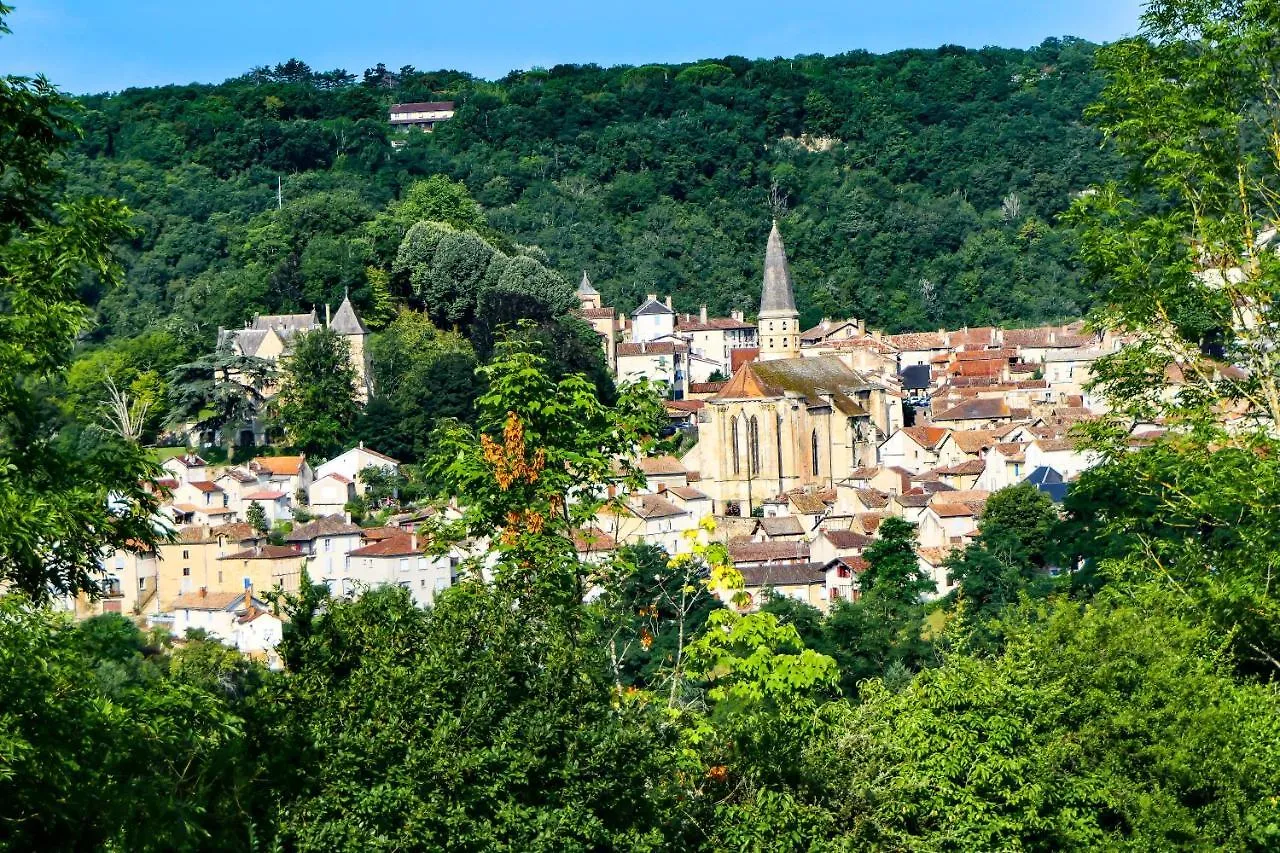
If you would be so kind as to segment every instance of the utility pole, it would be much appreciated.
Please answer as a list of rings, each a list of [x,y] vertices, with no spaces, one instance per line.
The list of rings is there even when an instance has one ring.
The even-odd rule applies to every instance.
[[[278,209],[282,208],[282,181],[281,176],[277,175],[277,205]]]

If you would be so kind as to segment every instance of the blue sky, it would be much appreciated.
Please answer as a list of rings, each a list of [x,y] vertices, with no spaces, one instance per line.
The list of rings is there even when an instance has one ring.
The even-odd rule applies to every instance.
[[[1101,42],[1135,32],[1142,0],[808,0],[800,2],[748,0],[644,1],[577,0],[442,2],[299,0],[132,0],[6,0],[16,7],[9,20],[14,34],[0,41],[0,73],[43,73],[67,92],[82,93],[117,90],[135,85],[221,81],[260,64],[273,64],[296,55],[318,70],[342,67],[357,74],[381,60],[394,69],[408,63],[422,69],[455,68],[492,79],[512,70],[570,62],[596,62],[603,65],[685,61],[734,54],[755,58],[864,49],[880,52],[907,47],[935,47],[941,44],[1031,46],[1050,36],[1074,35]]]

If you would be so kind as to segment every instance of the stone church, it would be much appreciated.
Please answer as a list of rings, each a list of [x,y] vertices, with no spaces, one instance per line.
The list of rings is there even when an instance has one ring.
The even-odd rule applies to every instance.
[[[768,238],[759,319],[760,359],[742,365],[719,392],[708,399],[699,419],[699,442],[683,459],[685,466],[701,474],[700,488],[714,500],[717,514],[748,515],[766,500],[796,489],[821,490],[831,488],[857,466],[874,463],[876,446],[883,435],[871,413],[885,406],[885,389],[845,365],[837,356],[801,357],[799,313],[795,304],[792,276],[776,221]]]

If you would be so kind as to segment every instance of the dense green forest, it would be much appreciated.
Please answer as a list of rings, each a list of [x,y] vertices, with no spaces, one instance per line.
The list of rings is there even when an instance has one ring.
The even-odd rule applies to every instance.
[[[86,293],[100,311],[99,335],[135,335],[171,317],[206,328],[238,325],[256,312],[299,311],[351,292],[359,308],[370,310],[379,302],[369,270],[391,271],[394,249],[374,223],[416,180],[437,174],[461,183],[483,207],[483,226],[500,242],[540,247],[551,267],[573,282],[586,269],[608,300],[628,311],[647,292],[673,293],[678,309],[755,310],[765,235],[772,215],[782,218],[805,316],[863,316],[892,330],[1081,317],[1094,295],[1073,261],[1072,231],[1058,220],[1074,194],[1117,173],[1117,161],[1081,116],[1102,85],[1093,67],[1094,44],[1053,38],[1030,50],[945,48],[762,60],[728,57],[684,65],[604,68],[590,65],[516,71],[495,83],[452,71],[315,72],[296,59],[216,85],[166,86],[85,98],[84,137],[67,159],[74,191],[120,197],[136,212],[137,234],[128,242],[126,287],[110,294]],[[428,99],[455,100],[457,118],[393,150],[385,117],[389,103]],[[413,295],[393,280],[396,299]]]
[[[549,249],[531,249],[517,221],[535,182],[477,206],[497,176],[392,173],[384,133],[263,115],[255,133],[301,133],[254,148],[230,99],[192,147],[172,103],[147,122],[105,120],[115,99],[87,117],[42,81],[0,77],[0,754],[0,850],[935,851],[1274,850],[1280,847],[1280,602],[1275,595],[1280,495],[1280,253],[1259,250],[1280,212],[1280,119],[1280,71],[1280,7],[1270,0],[1151,0],[1140,37],[1098,48],[1088,120],[1105,133],[1124,179],[1079,198],[1053,228],[1030,188],[1014,210],[1002,177],[990,187],[990,228],[1045,243],[1074,231],[1083,273],[1098,291],[1093,321],[1134,341],[1097,362],[1097,387],[1112,409],[1078,435],[1100,458],[1058,506],[1028,484],[991,495],[973,542],[946,564],[958,590],[929,604],[910,522],[888,517],[865,552],[857,598],[822,612],[782,598],[750,613],[724,604],[742,580],[707,529],[679,556],[637,545],[598,565],[580,562],[572,537],[622,489],[640,485],[635,455],[656,451],[663,408],[650,387],[601,382],[598,349],[563,312],[568,285]],[[210,349],[209,325],[334,297],[350,286],[383,331],[372,342],[384,392],[359,413],[343,341],[331,332],[304,338],[282,369],[279,420],[294,443],[320,447],[353,429],[386,429],[422,460],[421,499],[457,499],[460,515],[421,528],[437,547],[485,536],[487,581],[471,561],[428,609],[394,586],[342,601],[313,585],[265,594],[287,623],[275,672],[200,634],[145,633],[119,613],[75,623],[51,602],[95,589],[100,554],[155,543],[151,407],[101,407],[99,394],[231,424],[262,386],[231,388],[262,367]],[[386,94],[333,73],[312,79],[294,64],[227,87],[282,115],[290,92],[367,102],[378,112]],[[746,73],[729,69],[620,71],[617,101],[708,90]],[[225,174],[186,157],[318,157],[289,183],[310,189],[271,209],[276,162]],[[484,112],[403,152],[430,161]],[[795,115],[770,98],[760,114],[803,123],[822,103],[806,91]],[[801,235],[814,200],[796,187],[790,220]],[[332,156],[331,142],[364,138],[380,153],[361,171],[358,142]],[[613,221],[641,221],[678,202],[659,199]],[[399,90],[399,98],[452,93],[443,83]],[[555,91],[510,81],[489,95]],[[117,158],[145,138],[153,162]],[[1206,258],[1237,275],[1201,276]],[[1134,442],[1133,423],[1162,426]]]

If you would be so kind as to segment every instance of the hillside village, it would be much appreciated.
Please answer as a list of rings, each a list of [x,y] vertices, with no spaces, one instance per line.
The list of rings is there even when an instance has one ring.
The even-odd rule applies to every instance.
[[[645,484],[622,495],[574,538],[581,559],[597,563],[619,547],[646,542],[677,556],[709,535],[724,544],[746,587],[734,606],[752,610],[772,595],[784,595],[827,612],[836,600],[856,600],[863,555],[884,519],[893,515],[914,524],[919,565],[940,597],[953,589],[945,564],[949,554],[973,541],[985,500],[998,489],[1026,482],[1060,503],[1076,477],[1096,460],[1072,439],[1071,428],[1104,412],[1105,403],[1088,392],[1092,362],[1125,344],[1116,336],[1091,334],[1081,323],[1020,329],[972,328],[885,335],[855,318],[828,320],[801,330],[790,265],[776,222],[765,246],[759,318],[680,314],[654,293],[628,314],[605,305],[585,272],[577,289],[577,314],[592,326],[617,383],[649,379],[668,394],[664,404],[678,453],[638,459]],[[261,597],[270,589],[296,592],[303,574],[345,598],[380,585],[400,585],[423,607],[454,581],[467,558],[484,558],[489,542],[473,539],[438,553],[428,532],[437,508],[404,509],[376,527],[353,523],[349,503],[368,494],[369,470],[395,475],[401,462],[360,444],[329,460],[263,455],[239,465],[211,465],[192,450],[164,461],[165,476],[154,484],[174,540],[146,553],[115,552],[102,558],[102,598],[68,603],[80,617],[118,611],[181,636],[190,628],[203,629],[246,652],[269,656],[281,633],[280,619]],[[348,297],[332,312],[258,317],[244,329],[221,330],[218,338],[241,354],[278,362],[298,333],[325,327],[347,338],[361,401],[371,393],[366,330]],[[268,436],[257,424],[240,435],[240,444],[261,445]],[[1135,445],[1160,432],[1155,424],[1133,430]],[[191,434],[192,445],[214,437]]]

